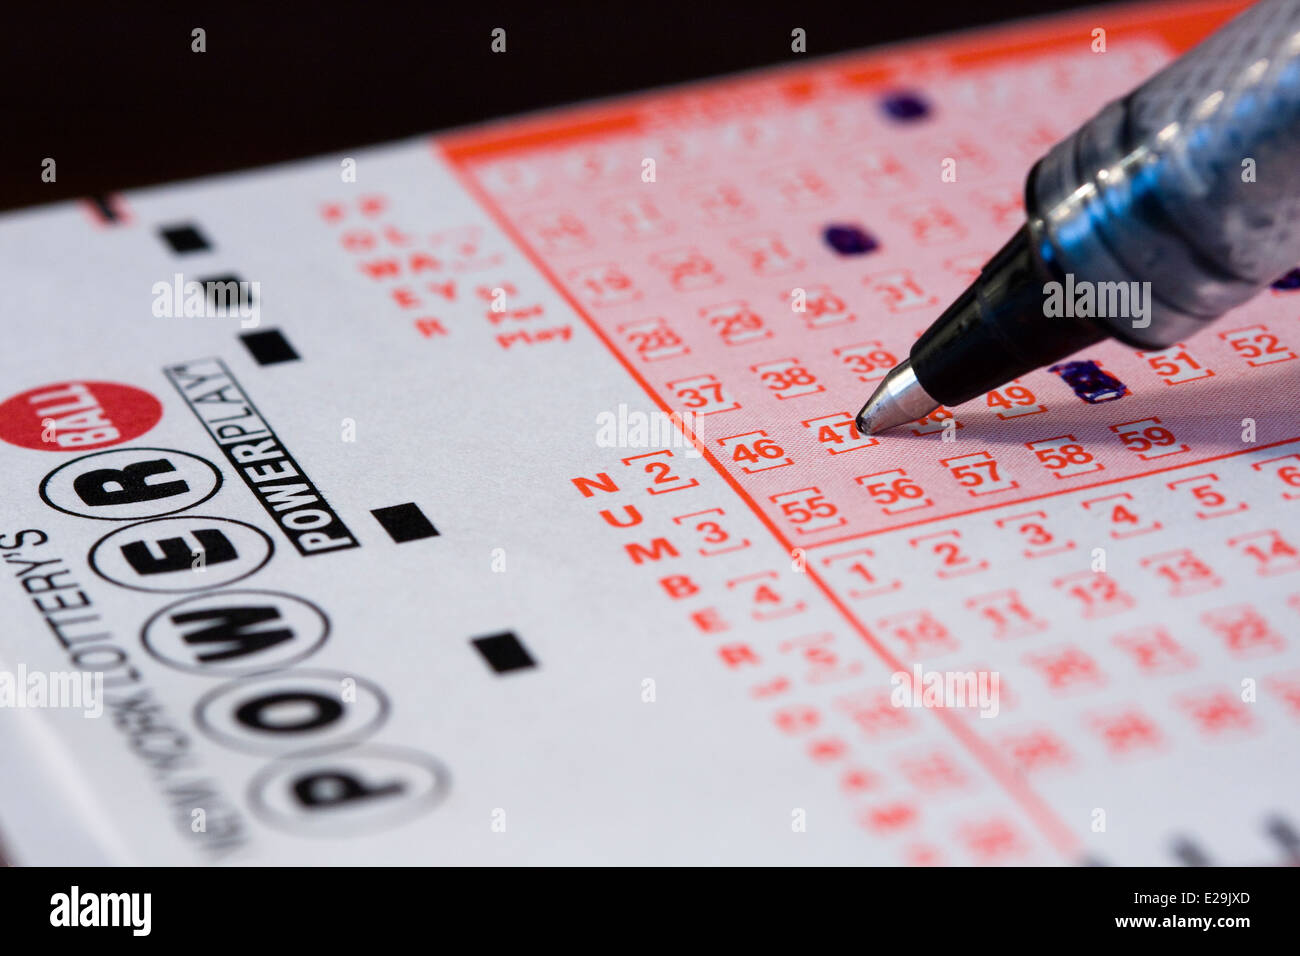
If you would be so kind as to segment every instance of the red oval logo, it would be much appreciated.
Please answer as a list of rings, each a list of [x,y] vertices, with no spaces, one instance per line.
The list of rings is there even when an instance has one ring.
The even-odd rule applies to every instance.
[[[152,394],[136,387],[109,382],[71,381],[41,386],[15,395],[0,403],[0,439],[17,446],[47,451],[82,451],[103,448],[132,440],[151,430],[162,417],[162,405]]]

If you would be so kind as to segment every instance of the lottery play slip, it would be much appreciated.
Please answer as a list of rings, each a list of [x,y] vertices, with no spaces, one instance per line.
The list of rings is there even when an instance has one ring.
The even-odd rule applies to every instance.
[[[875,385],[1023,220],[1023,177],[1046,148],[1223,22],[1240,7],[1220,3],[1112,8],[782,67],[257,171],[9,214],[0,219],[0,259],[10,331],[0,358],[0,722],[0,818],[6,859],[31,864],[1274,864],[1300,861],[1300,271],[1195,337],[1154,354],[1105,343],[966,404],[877,437],[857,433],[852,416]]]

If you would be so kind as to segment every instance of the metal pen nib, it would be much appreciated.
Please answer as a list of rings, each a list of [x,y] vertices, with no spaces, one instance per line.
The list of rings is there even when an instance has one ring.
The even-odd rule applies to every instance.
[[[912,371],[910,360],[905,360],[889,372],[857,415],[856,426],[860,434],[875,434],[890,428],[925,417],[941,405],[925,391]]]

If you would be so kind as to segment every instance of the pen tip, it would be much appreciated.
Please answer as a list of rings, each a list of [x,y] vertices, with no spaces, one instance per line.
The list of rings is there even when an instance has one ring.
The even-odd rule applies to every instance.
[[[858,414],[856,420],[857,429],[861,434],[873,435],[902,424],[925,417],[941,406],[922,387],[913,372],[909,360],[905,360],[887,374]]]

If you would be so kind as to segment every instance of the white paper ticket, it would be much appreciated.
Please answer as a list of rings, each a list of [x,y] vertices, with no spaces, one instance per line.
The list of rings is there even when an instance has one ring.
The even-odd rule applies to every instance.
[[[1047,147],[1218,24],[1231,7],[1199,5],[1110,13],[1105,54],[1092,50],[1091,19],[1076,16],[767,71],[280,167],[0,217],[0,262],[10,329],[0,359],[0,722],[0,828],[16,863],[746,864],[1271,863],[1300,857],[1300,415],[1300,271],[1196,337],[1155,354],[1108,343],[893,434],[861,436],[851,418],[870,390],[1021,222],[1024,174]]]

